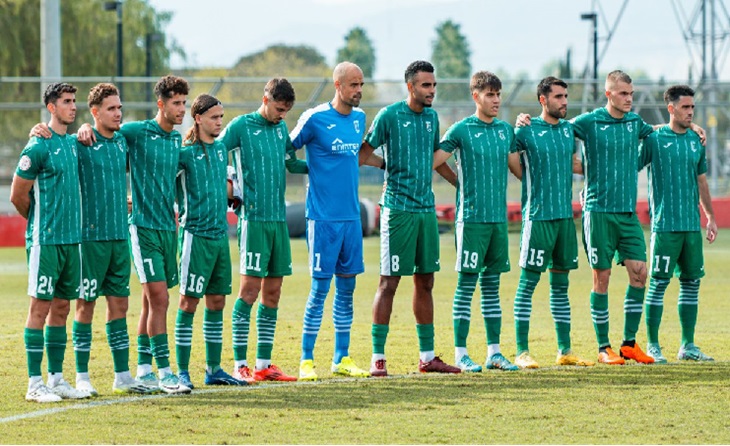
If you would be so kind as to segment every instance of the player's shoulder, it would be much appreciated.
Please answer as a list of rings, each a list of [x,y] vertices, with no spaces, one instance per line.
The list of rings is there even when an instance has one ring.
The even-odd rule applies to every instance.
[[[299,116],[298,123],[301,125],[305,125],[310,122],[315,122],[321,119],[328,114],[332,112],[333,108],[329,102],[326,102],[306,110]]]
[[[513,130],[513,126],[506,121],[495,118],[492,123],[492,125],[496,128],[498,128],[507,129],[511,131]]]

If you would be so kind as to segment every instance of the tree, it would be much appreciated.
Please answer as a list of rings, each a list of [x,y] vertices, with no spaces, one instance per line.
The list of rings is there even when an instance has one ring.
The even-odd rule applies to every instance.
[[[440,83],[437,92],[437,98],[449,101],[462,101],[469,98],[469,78],[471,74],[471,67],[469,59],[471,54],[466,37],[460,32],[460,25],[448,20],[435,27],[437,36],[433,43],[432,61],[439,79],[464,79],[464,83],[450,84]]]
[[[367,35],[366,31],[360,27],[354,27],[345,37],[345,46],[339,49],[337,53],[337,63],[345,61],[349,61],[358,65],[363,71],[364,77],[368,78],[372,78],[374,73],[376,60],[375,51],[372,42]]]

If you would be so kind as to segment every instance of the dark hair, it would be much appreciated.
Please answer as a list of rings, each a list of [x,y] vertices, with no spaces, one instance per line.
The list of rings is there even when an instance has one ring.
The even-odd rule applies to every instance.
[[[542,79],[539,83],[537,87],[537,97],[539,102],[540,96],[544,96],[547,98],[552,91],[552,87],[555,85],[568,89],[568,84],[562,80],[553,76],[549,76]]]
[[[102,103],[105,98],[112,96],[119,96],[119,92],[116,86],[112,84],[108,83],[99,83],[93,87],[90,91],[88,96],[87,101],[89,107],[98,106]]]
[[[429,62],[421,60],[417,60],[408,65],[405,71],[404,77],[406,83],[412,82],[416,75],[420,72],[434,73],[435,70],[432,64]]]
[[[70,93],[74,94],[77,92],[77,88],[71,84],[65,83],[54,83],[49,85],[48,85],[43,95],[43,99],[45,106],[51,103],[54,104],[60,98],[63,93]]]
[[[670,87],[665,91],[664,96],[664,100],[666,104],[677,102],[681,96],[687,96],[694,97],[695,92],[692,88],[687,85],[675,85]]]
[[[195,98],[192,104],[190,113],[193,120],[197,115],[201,115],[207,112],[211,108],[222,104],[218,99],[213,96],[206,94],[201,94]],[[194,122],[193,126],[188,130],[185,136],[184,141],[186,145],[195,145],[199,140],[198,126],[197,122]],[[205,154],[207,158],[207,152]]]
[[[480,71],[473,74],[471,78],[470,85],[470,90],[472,93],[476,91],[480,92],[488,88],[495,91],[501,91],[502,87],[501,80],[494,73],[487,71]]]
[[[180,77],[172,75],[166,75],[157,82],[154,88],[154,92],[157,98],[165,100],[170,98],[175,94],[187,95],[189,92],[189,86],[186,80]]]
[[[264,89],[264,94],[270,99],[276,102],[283,102],[287,104],[293,104],[296,98],[294,88],[288,80],[284,78],[272,78],[267,83]]]

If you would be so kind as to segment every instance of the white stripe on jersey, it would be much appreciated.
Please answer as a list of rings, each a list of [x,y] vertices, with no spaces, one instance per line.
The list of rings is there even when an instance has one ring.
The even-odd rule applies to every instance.
[[[463,237],[464,221],[457,221],[455,226],[456,234],[456,258],[455,271],[461,272],[462,263],[463,243]]]
[[[463,169],[464,164],[463,160],[463,156],[460,146],[456,150],[457,164],[456,162],[457,172],[457,178],[459,190],[459,202],[457,208],[459,210],[455,220],[458,222],[463,222],[464,217],[465,199],[465,190],[464,177],[465,177]],[[457,265],[460,264],[457,258]]]
[[[78,298],[83,299],[85,292],[85,288],[83,282],[83,263],[82,244],[80,243],[78,244],[79,264],[79,288],[78,286],[79,293]]]
[[[525,150],[522,154],[522,160],[524,165],[523,174],[523,181],[525,182],[526,192],[526,206],[525,210],[523,214],[523,221],[530,221],[531,203],[533,198],[532,191],[532,180],[529,157]],[[522,267],[522,257],[520,257],[520,264]],[[533,135],[535,130],[532,130]]]
[[[522,233],[520,253],[519,264],[520,268],[525,268],[527,264],[527,260],[529,252],[530,241],[531,237],[531,232],[533,221],[528,219],[524,221]]]
[[[37,297],[38,278],[40,258],[41,246],[37,244],[35,244],[30,248],[30,252],[28,262],[28,287],[27,294],[33,297]]]
[[[293,142],[296,137],[297,137],[304,127],[308,121],[315,113],[329,111],[331,107],[330,103],[324,103],[312,108],[307,110],[301,114],[294,129],[290,133],[290,138]],[[297,147],[295,148],[299,149],[302,147]]]
[[[240,266],[239,264],[240,275],[246,275],[247,271],[246,267],[247,255],[247,231],[248,221],[241,216],[239,219],[240,232],[239,244]],[[240,170],[240,163],[239,168]]]
[[[179,286],[180,294],[187,295],[187,290],[191,252],[194,235],[186,230],[183,230],[183,242],[181,251],[180,268],[180,281]]]
[[[41,204],[40,187],[39,183],[38,178],[35,178],[33,186],[34,197],[35,199],[34,210],[32,218],[32,245],[35,246],[39,245],[40,229],[40,223],[41,219],[40,212]]]
[[[309,251],[308,256],[308,260],[310,275],[312,275],[314,266],[315,228],[315,220],[308,220],[307,223],[308,226],[307,231],[307,238]]]
[[[390,229],[389,225],[390,209],[386,207],[381,208],[380,233],[381,231],[380,240],[381,261],[380,264],[381,275],[388,276],[392,274],[391,266],[390,243]]]
[[[180,226],[185,226],[187,219],[190,210],[188,202],[188,190],[186,182],[186,173],[184,169],[180,169],[176,176],[180,178],[181,185],[183,198],[183,202],[184,212],[182,218],[180,222]],[[185,289],[181,284],[180,289],[183,290]],[[184,280],[181,276],[180,281]]]
[[[594,265],[591,259],[591,255],[593,247],[591,241],[590,233],[591,219],[591,211],[584,211],[583,218],[583,225],[584,237],[587,249],[588,262],[592,269]]]
[[[132,249],[132,256],[134,265],[141,283],[144,284],[148,282],[144,268],[144,264],[141,252],[136,225],[131,224],[129,225],[130,237],[130,241]]]

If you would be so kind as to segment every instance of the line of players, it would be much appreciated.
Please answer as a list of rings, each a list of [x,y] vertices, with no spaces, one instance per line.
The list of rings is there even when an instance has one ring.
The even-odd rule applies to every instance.
[[[206,348],[206,384],[242,385],[264,380],[294,381],[271,362],[282,278],[291,274],[291,257],[284,205],[285,171],[309,175],[306,209],[311,288],[304,315],[299,380],[317,380],[313,353],[333,275],[335,346],[331,370],[336,376],[387,376],[385,347],[393,301],[401,276],[414,276],[413,306],[422,372],[454,373],[482,371],[466,351],[472,298],[478,281],[487,339],[486,368],[508,370],[539,367],[529,353],[528,340],[532,296],[541,274],[550,268],[550,305],[557,336],[559,365],[593,366],[571,351],[568,271],[577,268],[578,251],[571,202],[573,173],[585,173],[583,230],[585,247],[594,278],[590,309],[599,347],[598,362],[623,365],[625,358],[645,363],[666,362],[657,341],[664,291],[676,267],[680,280],[679,310],[683,336],[678,359],[712,360],[693,345],[700,277],[704,276],[698,200],[708,218],[707,239],[712,243],[717,232],[707,185],[702,129],[693,125],[693,91],[687,86],[672,86],[665,95],[671,122],[654,130],[632,112],[632,80],[622,71],[611,72],[606,81],[607,106],[566,122],[568,85],[552,76],[541,80],[536,93],[543,112],[536,119],[521,115],[517,131],[499,118],[501,81],[485,70],[473,75],[470,86],[477,112],[452,126],[440,140],[438,116],[431,107],[437,87],[432,64],[418,60],[406,68],[407,99],[380,110],[364,138],[365,114],[359,107],[364,79],[358,66],[344,61],[334,69],[335,98],[303,113],[290,135],[283,120],[295,101],[294,89],[286,79],[274,78],[267,83],[259,110],[233,119],[222,132],[223,105],[211,95],[199,95],[190,107],[194,125],[183,138],[174,128],[184,118],[188,85],[182,77],[164,76],[155,87],[158,111],[155,119],[121,124],[121,101],[114,85],[100,84],[91,89],[88,100],[95,126],[84,124],[76,135],[65,134],[75,117],[75,87],[62,83],[50,85],[43,97],[52,120],[33,129],[33,138],[21,154],[10,198],[27,223],[30,307],[25,333],[29,375],[28,400],[44,402],[95,395],[88,373],[93,313],[97,296],[107,296],[107,336],[115,368],[114,392],[189,393],[193,386],[188,372],[194,316],[199,299],[205,297],[203,332]],[[381,275],[373,306],[371,370],[360,369],[349,355],[356,275],[364,271],[358,195],[358,166],[364,164],[385,169],[386,183],[381,204]],[[439,239],[431,185],[433,168],[456,187],[456,238],[458,279],[453,304],[456,367],[447,364],[434,354],[433,297],[434,272],[439,270]],[[500,275],[509,270],[506,212],[507,170],[523,180],[523,224],[519,264],[522,269],[514,307],[517,348],[515,365],[500,353],[501,312],[499,294]],[[231,287],[231,266],[227,235],[226,207],[236,197],[241,283],[232,314],[234,372],[230,375],[221,368],[223,309]],[[647,277],[645,243],[635,213],[638,168],[649,166],[652,219],[652,279],[646,303],[648,346],[645,354],[636,343]],[[617,355],[608,340],[608,282],[613,256],[628,269],[630,283],[625,298],[624,340]],[[144,291],[138,331],[138,366],[136,380],[129,372],[129,338],[126,324],[129,290],[130,254]],[[69,301],[78,298],[72,336],[76,360],[76,389],[62,378]],[[178,376],[170,369],[166,319],[170,288],[180,283],[180,297],[174,333]],[[246,360],[251,311],[258,297],[256,362],[252,372]],[[48,385],[44,385],[40,371],[44,345],[48,356]],[[574,152],[574,136],[584,141],[582,162]],[[127,203],[126,170],[131,179],[132,203]],[[306,164],[294,154],[301,147],[307,150]],[[457,173],[444,162],[455,154]],[[179,211],[177,234],[174,201]]]

